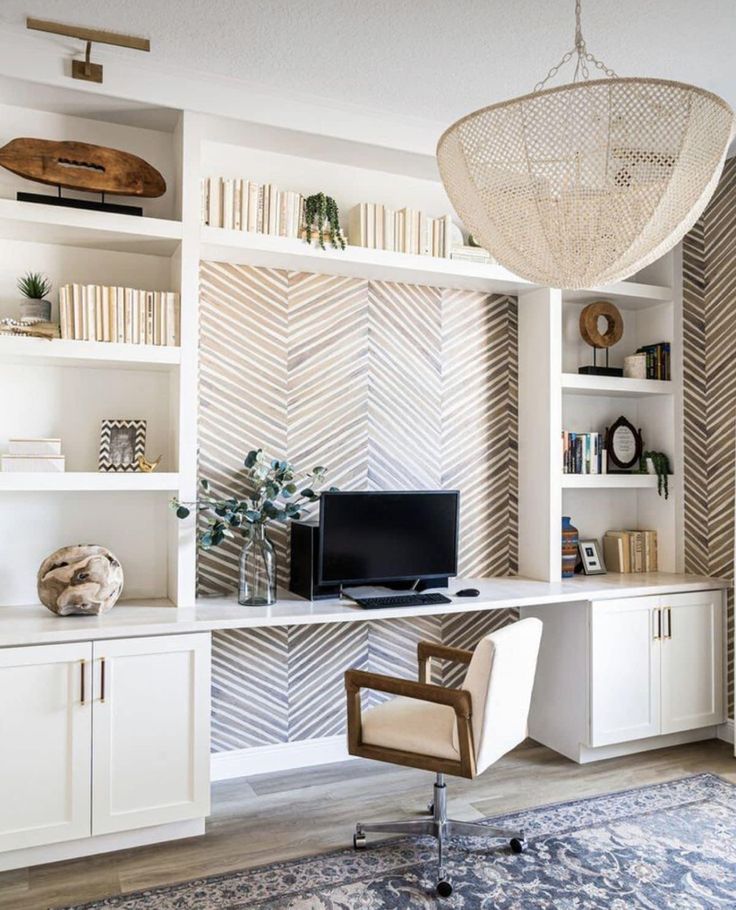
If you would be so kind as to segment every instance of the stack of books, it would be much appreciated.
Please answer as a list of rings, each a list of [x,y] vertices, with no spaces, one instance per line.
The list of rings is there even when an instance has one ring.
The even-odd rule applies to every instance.
[[[638,348],[636,353],[641,353],[646,354],[646,379],[664,380],[669,381],[671,377],[670,346],[670,342],[661,342],[656,344],[642,346]]]
[[[395,210],[380,204],[361,203],[350,210],[348,224],[348,240],[351,245],[383,250],[444,258],[449,258],[451,241],[450,216],[432,218],[417,210],[406,208]]]
[[[486,264],[496,263],[489,252],[483,248],[474,246],[464,245],[453,247],[450,252],[450,259],[457,260],[468,261]]]
[[[151,291],[130,288],[93,285],[70,284],[59,288],[60,333],[62,339],[174,346],[180,345],[180,310],[179,295],[173,292]]]
[[[581,433],[562,431],[562,440],[563,474],[607,474],[607,453],[604,445],[603,434],[599,433]]]
[[[304,225],[304,198],[300,193],[280,190],[271,184],[259,184],[245,179],[213,177],[202,179],[202,223],[208,226],[295,238],[299,237]]]
[[[61,440],[50,438],[10,438],[8,442],[9,452],[0,456],[0,469],[4,472],[65,472],[65,458],[61,453]]]
[[[603,539],[604,562],[608,571],[623,573],[631,573],[654,572],[658,571],[657,538],[657,532],[653,530],[615,530],[606,532]]]

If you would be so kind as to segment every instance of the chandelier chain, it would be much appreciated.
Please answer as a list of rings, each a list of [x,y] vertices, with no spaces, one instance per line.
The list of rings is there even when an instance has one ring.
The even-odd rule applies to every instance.
[[[573,48],[566,52],[557,64],[550,69],[545,78],[535,85],[533,92],[537,92],[544,88],[545,84],[557,74],[561,67],[568,63],[576,54],[577,57],[573,79],[576,83],[580,77],[586,81],[591,77],[587,64],[590,63],[607,77],[612,78],[618,77],[616,72],[588,51],[582,32],[581,0],[575,0],[575,42]]]

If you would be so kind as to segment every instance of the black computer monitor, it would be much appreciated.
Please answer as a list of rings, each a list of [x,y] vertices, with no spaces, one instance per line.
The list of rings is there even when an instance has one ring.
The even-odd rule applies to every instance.
[[[354,585],[446,578],[457,574],[459,495],[457,491],[328,492],[321,495],[319,569],[320,583]]]

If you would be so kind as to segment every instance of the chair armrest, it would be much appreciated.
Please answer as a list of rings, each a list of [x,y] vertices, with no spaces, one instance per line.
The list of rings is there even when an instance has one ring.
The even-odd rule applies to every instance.
[[[472,727],[472,696],[467,690],[446,688],[436,685],[359,670],[348,670],[345,674],[347,706],[348,747],[350,754],[437,772],[449,773],[468,778],[475,777],[475,757]],[[407,697],[450,707],[454,710],[458,740],[459,758],[455,760],[406,752],[401,750],[362,743],[362,719],[360,691],[363,687],[393,695]]]
[[[407,697],[452,707],[457,716],[468,718],[472,716],[472,699],[469,692],[457,689],[451,689],[436,685],[359,670],[348,670],[345,674],[345,683],[348,693],[356,693],[362,688],[368,688],[394,695]]]
[[[473,655],[473,651],[459,648],[451,647],[427,641],[419,641],[417,647],[418,669],[418,675],[420,683],[429,683],[431,678],[431,659],[436,658],[469,665]]]

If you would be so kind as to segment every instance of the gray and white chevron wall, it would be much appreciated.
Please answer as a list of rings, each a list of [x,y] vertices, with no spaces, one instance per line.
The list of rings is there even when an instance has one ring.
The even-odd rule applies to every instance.
[[[686,237],[683,244],[684,488],[685,569],[689,572],[734,578],[734,487],[736,479],[736,321],[733,314],[736,301],[736,158],[726,163],[718,188],[700,220]],[[734,717],[733,692],[734,664],[733,592],[729,590],[728,668],[729,716]]]
[[[460,573],[465,576],[513,574],[517,567],[517,336],[516,299],[504,296],[217,263],[201,264],[200,344],[199,471],[217,493],[228,495],[239,491],[243,454],[256,445],[303,468],[327,464],[329,482],[343,489],[457,488],[461,491]],[[469,647],[487,632],[516,618],[511,611],[388,622],[384,621],[215,633],[213,640],[213,750],[222,751],[327,736],[341,732],[344,718],[343,670],[351,666],[410,675],[415,672],[415,642],[421,637]],[[234,589],[237,577],[238,542],[200,555],[197,580],[202,594]],[[288,581],[287,529],[276,526],[269,533],[278,550],[280,583]]]

